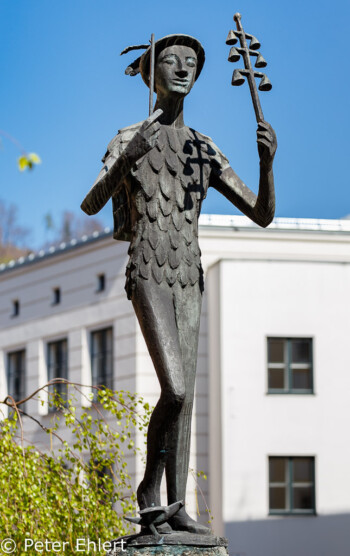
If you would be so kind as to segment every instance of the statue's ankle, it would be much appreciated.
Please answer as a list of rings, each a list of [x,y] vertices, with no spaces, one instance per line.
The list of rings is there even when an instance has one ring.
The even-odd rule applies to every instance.
[[[149,507],[156,506],[160,506],[160,493],[156,492],[160,489],[156,489],[153,487],[144,487],[144,481],[141,482],[137,489],[137,501],[139,506],[141,510]]]

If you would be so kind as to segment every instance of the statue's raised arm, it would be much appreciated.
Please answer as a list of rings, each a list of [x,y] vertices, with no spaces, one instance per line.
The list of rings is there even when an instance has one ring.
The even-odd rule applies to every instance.
[[[211,177],[211,185],[221,193],[250,219],[260,226],[265,227],[269,225],[274,217],[275,207],[275,195],[273,169],[273,161],[277,146],[276,135],[270,124],[264,121],[258,123],[257,138],[258,150],[260,161],[260,175],[258,195],[255,195],[243,182],[229,165],[223,169],[213,170]]]

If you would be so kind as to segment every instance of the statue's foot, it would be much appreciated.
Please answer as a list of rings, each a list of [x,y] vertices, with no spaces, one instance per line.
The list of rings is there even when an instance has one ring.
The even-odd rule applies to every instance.
[[[166,522],[158,526],[157,527],[158,532],[165,534],[172,533],[173,531],[173,530],[169,524],[169,523]]]
[[[170,525],[167,522],[156,526],[157,531],[161,534],[169,534],[173,532],[173,530]],[[141,529],[141,533],[144,534],[152,534],[149,528],[145,526],[142,526]]]
[[[170,523],[166,523],[168,522],[156,526],[157,531],[162,534],[168,534],[173,532],[173,530],[169,524]]]
[[[174,531],[186,531],[190,533],[204,535],[208,535],[212,534],[211,529],[197,522],[190,517],[183,508],[175,515],[169,519],[169,523]]]

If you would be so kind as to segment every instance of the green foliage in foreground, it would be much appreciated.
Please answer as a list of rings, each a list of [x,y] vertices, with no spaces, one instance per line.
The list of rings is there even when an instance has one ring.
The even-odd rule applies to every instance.
[[[57,406],[50,429],[38,424],[49,436],[43,438],[47,440],[48,453],[44,453],[34,446],[26,446],[25,435],[26,415],[19,404],[12,417],[3,421],[0,425],[0,539],[11,537],[17,544],[16,555],[29,554],[24,549],[25,537],[43,541],[47,539],[69,543],[64,550],[64,554],[76,554],[76,539],[80,538],[107,541],[129,532],[122,515],[135,513],[135,494],[132,490],[126,457],[137,452],[133,440],[135,429],[146,432],[150,414],[149,405],[141,398],[126,392],[114,392],[104,389],[98,392],[98,403],[93,403],[90,409],[76,409],[71,398],[64,403],[57,393],[49,404]],[[72,440],[69,444],[61,439],[62,425],[70,430]]]

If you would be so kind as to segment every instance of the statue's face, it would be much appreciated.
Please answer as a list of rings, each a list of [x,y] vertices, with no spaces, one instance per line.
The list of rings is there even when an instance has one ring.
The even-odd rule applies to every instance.
[[[163,95],[175,94],[183,96],[187,95],[190,91],[194,83],[197,69],[197,57],[195,51],[190,47],[178,45],[174,45],[166,48],[160,53],[156,61],[155,74],[155,87],[157,94],[161,93]]]

